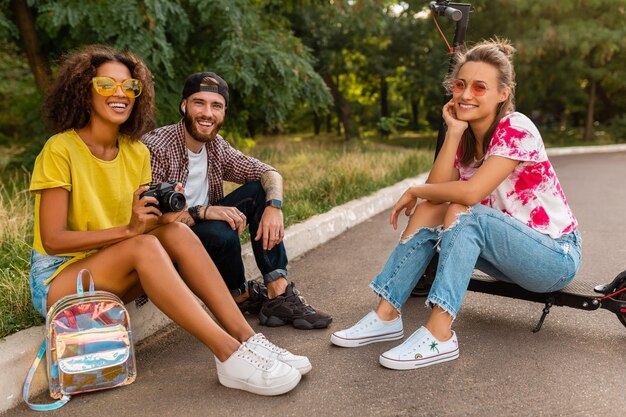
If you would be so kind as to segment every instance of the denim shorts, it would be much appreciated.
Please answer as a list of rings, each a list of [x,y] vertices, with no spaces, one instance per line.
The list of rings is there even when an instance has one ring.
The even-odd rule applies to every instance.
[[[33,306],[43,317],[46,317],[47,309],[47,300],[49,288],[49,284],[45,286],[44,282],[50,278],[58,269],[61,266],[73,258],[72,256],[57,256],[42,254],[35,250],[31,250],[31,257],[30,281],[31,293],[31,298]]]

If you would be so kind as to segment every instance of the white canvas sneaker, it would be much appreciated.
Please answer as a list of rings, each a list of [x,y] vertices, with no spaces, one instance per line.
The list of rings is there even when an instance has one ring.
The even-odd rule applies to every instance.
[[[452,331],[452,336],[447,342],[441,342],[434,337],[427,328],[422,326],[400,345],[380,355],[379,361],[382,366],[392,369],[401,370],[407,370],[426,366],[447,361],[453,360],[459,357],[459,348],[456,334]]]
[[[396,340],[400,339],[404,336],[401,315],[391,321],[384,321],[378,317],[375,311],[371,311],[352,327],[335,332],[331,336],[331,342],[337,346],[346,347],[357,347],[367,345],[372,343]]]
[[[271,342],[261,333],[257,333],[246,341],[247,346],[259,353],[287,364],[297,369],[301,375],[304,375],[312,369],[312,365],[307,357],[293,354],[285,349],[277,346]]]
[[[301,374],[293,367],[277,360],[260,354],[243,343],[226,361],[222,362],[215,358],[219,382],[226,387],[238,389],[261,395],[270,396],[283,394],[293,389],[300,382]]]

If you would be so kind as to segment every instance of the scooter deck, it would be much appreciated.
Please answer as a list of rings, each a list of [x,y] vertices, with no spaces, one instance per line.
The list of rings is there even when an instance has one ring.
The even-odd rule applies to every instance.
[[[499,281],[481,271],[475,270],[469,288],[471,290],[490,293],[489,288],[491,286],[502,287],[502,290],[506,292],[505,296],[515,296],[509,292],[514,292],[537,294],[533,299],[537,298],[537,301],[545,299],[546,294],[532,293],[514,284]],[[581,278],[575,278],[568,286],[558,291],[549,294],[559,294],[557,293],[583,297],[597,297],[602,295],[594,292],[594,287],[601,283],[588,281]],[[494,292],[497,294],[500,292]]]

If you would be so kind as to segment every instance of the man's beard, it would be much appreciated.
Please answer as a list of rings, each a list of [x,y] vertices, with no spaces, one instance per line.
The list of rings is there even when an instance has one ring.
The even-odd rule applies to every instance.
[[[213,123],[214,123],[212,132],[208,134],[202,134],[197,130],[196,126],[195,121],[203,118],[198,118],[194,119],[189,113],[186,113],[184,117],[184,124],[187,131],[192,137],[194,139],[199,142],[208,143],[215,139],[217,134],[221,128],[223,122],[219,123],[214,119],[212,119]]]

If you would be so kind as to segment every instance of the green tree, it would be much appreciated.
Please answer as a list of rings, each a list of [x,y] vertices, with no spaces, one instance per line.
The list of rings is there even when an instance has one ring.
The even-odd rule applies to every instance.
[[[343,127],[344,135],[347,140],[360,137],[359,124],[355,114],[354,102],[349,99],[351,89],[354,85],[355,73],[361,70],[362,65],[367,65],[368,56],[362,53],[366,46],[381,43],[378,39],[384,35],[385,5],[390,2],[379,0],[340,0],[329,2],[303,0],[277,1],[271,2],[273,9],[287,17],[291,23],[292,30],[312,51],[317,60],[315,68],[323,78],[333,97],[335,108],[339,122]]]
[[[178,118],[178,104],[183,81],[190,72],[212,70],[224,76],[233,90],[226,127],[232,132],[254,133],[260,125],[272,127],[284,122],[293,108],[304,102],[320,112],[329,106],[331,98],[321,78],[313,69],[313,57],[300,41],[285,28],[285,22],[263,13],[264,2],[255,0],[175,0],[166,2],[155,0],[129,0],[114,4],[99,1],[77,2],[69,0],[0,0],[3,6],[10,5],[0,17],[0,29],[16,43],[21,45],[41,90],[45,90],[46,80],[38,75],[52,72],[48,63],[56,60],[65,52],[85,44],[104,43],[118,48],[131,50],[145,60],[154,73],[160,123],[168,123]]]
[[[626,15],[626,0],[564,0],[556,2],[516,2],[508,0],[495,0],[488,2],[480,1],[480,11],[473,16],[473,35],[488,37],[497,34],[510,38],[518,49],[517,60],[518,85],[522,86],[518,94],[518,103],[528,110],[541,109],[548,112],[581,114],[584,124],[584,139],[592,140],[594,120],[607,121],[626,112],[625,101],[619,91],[626,87],[626,70],[622,64],[626,59],[626,38],[623,26]]]

